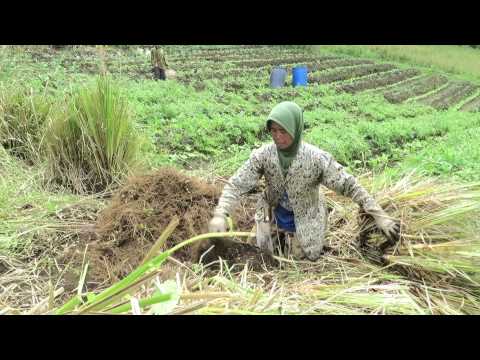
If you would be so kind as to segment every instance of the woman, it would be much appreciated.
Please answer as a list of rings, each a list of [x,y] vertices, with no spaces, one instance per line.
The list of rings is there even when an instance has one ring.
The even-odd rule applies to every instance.
[[[223,191],[213,217],[209,224],[209,230],[213,232],[226,232],[226,216],[232,213],[240,197],[254,188],[260,177],[264,176],[267,187],[257,205],[255,217],[257,246],[270,252],[274,251],[274,242],[278,237],[272,237],[272,228],[286,235],[287,240],[292,241],[292,255],[297,258],[306,257],[313,262],[319,258],[325,245],[325,234],[327,230],[327,211],[325,199],[318,185],[323,185],[342,195],[349,197],[374,218],[376,225],[387,237],[390,241],[397,241],[399,237],[399,223],[389,217],[354,177],[346,172],[340,164],[333,159],[332,155],[314,146],[302,141],[303,123],[303,113],[300,107],[292,102],[282,102],[274,107],[267,119],[266,125],[271,134],[274,143],[264,145],[251,153],[250,157],[246,162],[230,179]]]

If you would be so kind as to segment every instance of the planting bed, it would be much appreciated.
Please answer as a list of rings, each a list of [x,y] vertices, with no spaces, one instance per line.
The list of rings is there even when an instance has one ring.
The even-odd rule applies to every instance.
[[[445,110],[459,102],[460,100],[469,96],[473,94],[477,87],[467,82],[452,82],[444,88],[426,97],[419,100],[423,104],[429,105],[439,110]]]
[[[324,74],[318,74],[320,75],[313,74],[309,75],[309,82],[312,83],[326,84],[349,79],[360,77],[371,74],[385,72],[396,68],[392,65],[388,64],[371,64],[373,65],[355,66],[356,67],[343,68],[339,70],[334,71],[330,71]]]
[[[462,111],[471,111],[475,112],[476,111],[480,111],[480,95],[477,95],[477,96],[470,100],[466,103],[459,109]]]
[[[435,90],[445,84],[449,80],[445,77],[440,75],[434,75],[426,78],[422,78],[414,81],[403,87],[403,86],[397,89],[392,89],[384,93],[384,97],[391,103],[400,103],[410,98],[420,96],[429,92]]]
[[[405,70],[394,70],[390,72],[384,73],[379,73],[368,77],[368,78],[356,80],[351,83],[341,85],[337,87],[338,90],[345,91],[351,93],[355,93],[360,92],[366,90],[379,88],[397,83],[418,75],[419,71],[415,69],[409,69]]]

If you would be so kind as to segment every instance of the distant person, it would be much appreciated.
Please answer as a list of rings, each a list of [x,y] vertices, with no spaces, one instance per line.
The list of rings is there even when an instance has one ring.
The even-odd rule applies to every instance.
[[[166,78],[166,71],[168,66],[163,49],[162,49],[157,46],[156,46],[152,49],[151,54],[151,58],[152,70],[154,78],[154,79],[159,80],[165,80]]]
[[[359,183],[356,178],[346,172],[343,167],[329,153],[302,141],[303,124],[303,113],[300,107],[292,102],[282,102],[274,107],[266,121],[266,127],[272,136],[273,142],[253,151],[246,162],[229,180],[222,193],[209,225],[209,232],[223,232],[227,229],[226,216],[232,213],[240,197],[254,188],[261,177],[265,177],[266,189],[257,205],[255,217],[256,227],[256,240],[259,247],[271,253],[280,248],[284,254],[299,259],[306,258],[314,262],[320,257],[324,249],[328,215],[325,198],[318,186],[323,185],[342,195],[349,197],[374,219],[376,225],[384,234],[392,246],[399,238],[399,222],[390,218],[374,199]]]

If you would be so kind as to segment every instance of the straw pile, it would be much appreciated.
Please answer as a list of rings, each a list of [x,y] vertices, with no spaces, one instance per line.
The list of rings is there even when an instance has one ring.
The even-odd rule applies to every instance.
[[[384,240],[371,223],[359,217],[358,207],[348,199],[326,192],[330,207],[330,230],[328,236],[329,246],[333,249],[316,262],[301,261],[279,258],[279,266],[273,267],[252,268],[246,264],[240,266],[218,259],[211,265],[182,262],[175,259],[177,252],[169,253],[166,248],[176,246],[179,250],[178,254],[187,254],[191,245],[181,247],[178,242],[202,233],[203,229],[180,235],[174,231],[168,238],[167,247],[161,247],[162,253],[142,265],[123,279],[105,290],[109,306],[103,306],[93,293],[87,293],[91,303],[82,307],[79,298],[73,299],[66,312],[75,312],[79,305],[83,313],[142,313],[255,314],[259,313],[276,314],[480,314],[480,240],[478,235],[480,206],[480,183],[455,184],[411,174],[396,182],[365,178],[361,180],[388,213],[401,221],[401,241],[384,254],[377,250],[379,244]],[[246,242],[251,229],[237,226],[236,230],[243,231],[234,241]],[[215,192],[209,205],[210,211],[219,193]],[[205,215],[201,222],[203,227],[209,216]],[[79,293],[86,289],[80,284]],[[180,214],[172,210],[172,216]]]
[[[122,305],[107,308],[95,307],[96,312],[158,313],[241,314],[474,314],[480,313],[479,259],[478,217],[480,210],[480,184],[451,184],[410,174],[397,183],[374,184],[369,178],[364,180],[365,186],[371,190],[389,214],[401,220],[401,238],[399,243],[385,255],[374,251],[382,239],[368,222],[359,222],[358,209],[350,200],[327,193],[331,208],[329,242],[338,255],[326,255],[314,263],[280,259],[281,268],[264,267],[263,271],[253,271],[246,265],[239,269],[219,260],[220,270],[212,272],[207,266],[199,264],[188,265],[177,263],[178,271],[167,293],[160,277],[163,265],[158,261],[141,277],[135,280],[136,291],[131,292],[130,305],[124,299]],[[358,242],[362,234],[367,234],[363,245]],[[166,301],[170,304],[167,309],[158,305]],[[168,296],[168,301],[158,296]],[[147,286],[138,287],[140,283]]]

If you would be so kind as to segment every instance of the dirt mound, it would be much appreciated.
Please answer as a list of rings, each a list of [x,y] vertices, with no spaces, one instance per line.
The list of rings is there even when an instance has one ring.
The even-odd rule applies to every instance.
[[[172,219],[176,214],[180,219],[180,223],[173,234],[169,238],[166,245],[170,247],[193,236],[206,232],[208,221],[212,214],[221,190],[196,178],[189,177],[174,169],[166,168],[160,170],[155,173],[131,178],[127,184],[114,195],[111,205],[101,213],[97,221],[97,232],[102,242],[111,243],[119,247],[126,247],[130,243],[137,243],[141,238],[147,242],[149,247],[155,242]],[[181,258],[185,257],[185,250],[181,250],[177,253],[177,257]]]
[[[128,274],[143,260],[153,244],[160,236],[174,216],[179,216],[180,223],[168,239],[164,247],[169,248],[187,239],[207,231],[208,222],[212,214],[221,190],[196,178],[189,177],[172,168],[163,168],[152,174],[132,177],[113,197],[110,206],[100,213],[96,225],[97,241],[93,244],[92,249],[98,259],[105,263],[104,268],[116,278],[120,278]],[[175,257],[183,262],[191,259],[191,247],[185,247],[175,253]]]
[[[169,248],[185,240],[208,231],[208,224],[221,192],[221,187],[209,184],[197,178],[190,177],[172,168],[163,168],[151,174],[131,177],[121,189],[113,195],[111,204],[100,213],[92,233],[84,238],[83,244],[74,248],[69,257],[78,266],[73,266],[79,274],[73,274],[73,278],[78,278],[82,263],[88,261],[87,286],[96,286],[117,281],[127,275],[141,263],[154,243],[160,236],[174,216],[178,216],[180,223],[164,244],[164,248]],[[207,245],[215,244],[214,251],[210,251],[206,259],[213,261],[220,257],[230,263],[244,264],[247,260],[253,269],[261,267],[265,256],[254,246],[236,241],[228,242],[229,246],[221,246],[227,242],[213,241]],[[247,208],[241,206],[234,216],[237,231],[250,231],[253,218],[251,203]],[[187,246],[177,251],[173,257],[183,262],[198,262],[201,250],[206,250],[206,245],[198,246]]]

